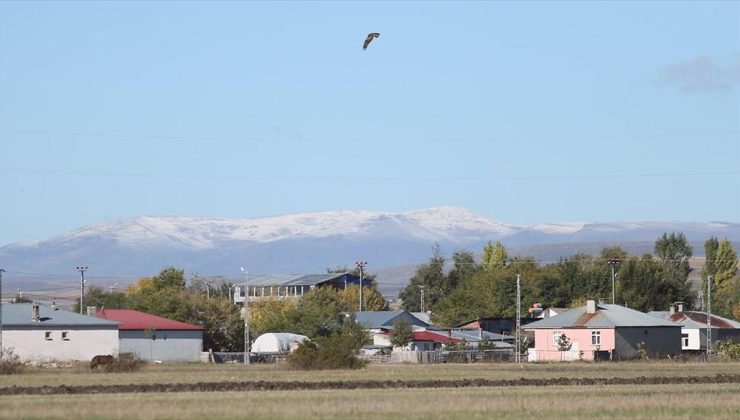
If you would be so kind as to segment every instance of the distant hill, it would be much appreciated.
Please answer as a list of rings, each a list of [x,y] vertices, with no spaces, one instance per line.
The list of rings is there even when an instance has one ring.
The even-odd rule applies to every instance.
[[[740,240],[740,224],[725,222],[669,222],[557,223],[522,226],[504,223],[459,207],[442,207],[399,213],[356,211],[334,211],[245,219],[223,219],[199,217],[142,217],[112,221],[84,227],[41,241],[15,243],[0,247],[0,266],[7,270],[8,287],[27,287],[32,284],[53,286],[78,284],[74,267],[81,264],[89,265],[89,276],[122,282],[156,273],[165,266],[184,268],[188,274],[232,276],[238,282],[239,266],[245,266],[253,273],[305,273],[324,272],[326,268],[352,264],[359,258],[367,260],[370,271],[379,272],[378,280],[385,291],[391,293],[405,283],[417,264],[427,260],[435,243],[448,254],[459,248],[479,252],[487,241],[501,240],[515,255],[531,255],[543,261],[553,261],[576,252],[597,253],[605,246],[620,244],[633,253],[649,252],[658,236],[665,232],[683,232],[694,245],[696,255],[703,255],[703,241],[712,235],[736,241]]]

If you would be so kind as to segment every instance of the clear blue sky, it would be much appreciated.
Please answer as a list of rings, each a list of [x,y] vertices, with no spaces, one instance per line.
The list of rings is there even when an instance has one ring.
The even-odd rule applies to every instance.
[[[193,215],[223,217],[249,217],[309,211],[349,209],[400,211],[443,205],[462,206],[503,221],[520,224],[562,221],[712,220],[739,221],[740,192],[740,3],[734,2],[248,2],[57,2],[0,2],[0,245],[22,240],[42,239],[86,224],[141,215]],[[366,33],[382,33],[365,52],[361,47]]]

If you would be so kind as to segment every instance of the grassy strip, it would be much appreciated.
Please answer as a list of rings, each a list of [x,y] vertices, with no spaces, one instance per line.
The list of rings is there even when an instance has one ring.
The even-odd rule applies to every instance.
[[[278,381],[230,382],[163,384],[84,386],[76,386],[8,387],[0,388],[0,395],[43,395],[66,394],[100,394],[145,393],[220,392],[278,390],[282,391],[354,389],[378,389],[397,388],[401,389],[434,388],[504,387],[537,386],[592,386],[615,385],[652,385],[675,384],[740,384],[740,375],[717,375],[716,376],[682,377],[597,378],[561,378],[502,380],[470,379],[456,380],[377,381],[355,381],[295,382]]]
[[[211,393],[70,395],[10,396],[0,397],[0,418],[178,418],[219,418],[293,419],[298,418],[428,419],[552,418],[667,418],[735,418],[740,409],[740,384],[710,384],[699,387],[689,384],[675,385],[622,385],[575,387],[445,388],[423,389],[334,390],[268,391]]]
[[[110,385],[216,382],[259,381],[292,382],[296,381],[313,382],[339,381],[448,380],[476,379],[513,380],[523,378],[534,379],[568,377],[572,378],[647,377],[713,376],[719,374],[740,372],[740,363],[688,363],[664,361],[588,363],[583,362],[567,363],[537,363],[520,365],[505,363],[421,365],[395,364],[372,364],[366,368],[357,370],[297,371],[284,366],[266,365],[254,365],[247,367],[239,365],[176,364],[148,365],[138,372],[116,373],[91,372],[87,366],[80,365],[70,368],[28,368],[21,374],[1,377],[0,386],[7,386]]]

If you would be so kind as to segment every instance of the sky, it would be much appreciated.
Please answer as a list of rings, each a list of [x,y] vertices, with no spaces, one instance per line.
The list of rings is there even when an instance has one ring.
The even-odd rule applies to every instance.
[[[0,246],[18,241],[39,240],[85,225],[145,215],[170,215],[242,218],[328,210],[404,211],[439,206],[460,206],[507,223],[524,224],[572,221],[740,221],[740,2],[421,2],[256,2],[46,2],[0,2]],[[368,32],[381,33],[365,51],[361,46]]]

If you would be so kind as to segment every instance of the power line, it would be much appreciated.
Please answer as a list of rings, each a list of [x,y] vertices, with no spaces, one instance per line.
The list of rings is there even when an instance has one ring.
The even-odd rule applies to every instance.
[[[125,140],[199,141],[216,141],[250,143],[345,143],[349,144],[358,143],[368,144],[377,143],[409,144],[418,143],[491,143],[522,142],[561,142],[586,141],[639,140],[654,138],[679,138],[733,136],[740,136],[738,132],[707,132],[685,133],[659,133],[585,136],[581,135],[565,136],[510,136],[435,138],[428,137],[422,138],[380,137],[368,138],[334,137],[310,138],[280,136],[276,137],[233,137],[211,136],[189,136],[133,133],[135,134],[74,131],[50,130],[45,131],[0,129],[0,133],[26,135],[34,135],[111,138]]]
[[[0,167],[0,172],[34,174],[45,174],[88,177],[95,176],[133,178],[174,179],[202,179],[229,180],[243,180],[273,182],[278,181],[294,181],[298,179],[302,181],[322,182],[335,181],[358,182],[362,181],[397,182],[401,181],[414,182],[477,182],[502,181],[574,180],[609,179],[648,178],[665,178],[684,177],[740,175],[740,170],[701,171],[685,172],[651,172],[577,175],[573,174],[555,175],[525,175],[519,176],[511,175],[475,176],[462,177],[442,176],[419,177],[415,176],[321,176],[270,176],[195,174],[180,173],[176,174],[165,174],[149,172],[82,171],[78,170],[54,169],[33,169],[13,167]]]

